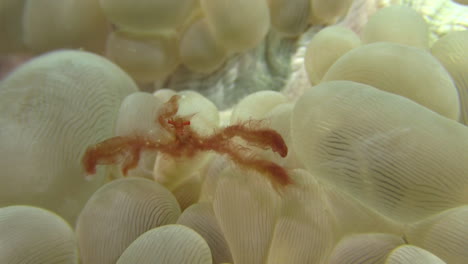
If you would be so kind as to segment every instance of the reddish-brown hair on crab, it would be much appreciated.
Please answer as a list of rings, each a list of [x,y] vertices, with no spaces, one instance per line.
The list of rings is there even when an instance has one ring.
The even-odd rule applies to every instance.
[[[240,138],[249,146],[265,149],[269,148],[283,157],[287,156],[288,148],[280,134],[272,129],[258,127],[258,121],[251,120],[246,122],[229,126],[221,129],[208,136],[202,136],[190,127],[190,117],[180,117],[176,115],[179,105],[180,96],[174,95],[165,103],[160,111],[156,120],[164,130],[173,135],[173,139],[164,143],[144,135],[120,136],[111,138],[90,147],[86,150],[82,160],[83,165],[87,173],[94,174],[98,164],[108,165],[122,163],[122,171],[125,176],[129,169],[135,168],[138,164],[142,151],[159,151],[175,158],[186,157],[192,157],[199,152],[210,151],[228,155],[238,166],[256,171],[268,177],[273,186],[276,190],[293,182],[283,167],[271,161],[257,158],[248,154],[249,149],[243,145],[239,145],[235,138]]]

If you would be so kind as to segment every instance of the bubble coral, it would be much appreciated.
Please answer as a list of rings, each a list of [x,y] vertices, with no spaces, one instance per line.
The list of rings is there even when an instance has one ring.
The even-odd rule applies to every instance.
[[[449,49],[457,57],[464,57],[456,45],[436,41],[448,32],[467,29],[466,7],[449,0],[347,1],[296,0],[166,1],[74,0],[37,2],[0,0],[1,35],[0,52],[23,52],[21,59],[55,48],[80,48],[110,57],[137,80],[141,93],[128,75],[107,60],[82,51],[52,53],[26,64],[0,83],[0,142],[2,161],[1,205],[28,203],[55,211],[73,223],[86,200],[76,228],[82,259],[91,262],[143,263],[147,261],[205,263],[345,263],[360,262],[415,263],[419,261],[457,263],[468,262],[465,249],[466,169],[466,129],[458,121],[456,109],[464,110],[462,67],[446,58]],[[424,75],[416,72],[425,66],[403,60],[390,71],[378,65],[367,68],[375,78],[372,87],[356,84],[331,89],[322,77],[332,64],[361,48],[359,38],[371,31],[372,21],[363,29],[371,14],[392,2],[412,7],[427,24],[430,52],[425,51],[426,62],[441,61]],[[197,155],[174,156],[175,152],[141,153],[137,168],[127,170],[130,178],[111,181],[95,192],[106,180],[121,177],[115,166],[97,167],[97,176],[86,182],[79,161],[88,146],[112,137],[138,138],[143,135],[154,141],[190,146],[177,150],[186,153],[195,145],[186,137],[196,135],[205,144],[210,137],[230,130],[238,131],[227,141],[216,141],[216,148],[225,143],[245,160],[256,163],[262,160],[283,168],[294,183],[275,187],[266,173],[238,162],[240,156],[199,150]],[[335,54],[310,84],[304,67],[304,58],[309,40],[326,25],[336,24],[348,29],[355,41]],[[257,132],[264,128],[277,133],[289,148],[285,158],[271,151],[273,141]],[[405,27],[402,35],[379,29],[389,42],[425,36],[424,22],[421,31]],[[0,240],[15,237],[34,237],[35,232],[14,228],[0,232]],[[160,123],[158,118],[174,95],[180,96],[176,111],[168,111]],[[388,81],[407,76],[414,72],[416,82],[406,86]],[[131,160],[126,143],[123,150],[115,149],[122,161]],[[63,243],[70,258],[76,257],[75,245]],[[326,54],[320,48],[308,54],[317,59]],[[37,60],[53,60],[54,66],[38,66]],[[265,89],[277,91],[256,93],[247,97],[231,110],[241,97]],[[73,234],[58,231],[62,240],[73,240]],[[36,248],[37,256],[52,253],[46,247]],[[416,89],[419,82],[427,79],[429,89]],[[453,83],[457,87],[461,106],[457,105]],[[11,67],[2,63],[1,76]],[[6,257],[21,258],[24,254],[17,252]],[[352,63],[346,70],[358,69],[360,65]],[[170,88],[178,91],[165,90],[150,94],[158,88]],[[367,36],[364,42],[382,39]],[[219,52],[206,52],[211,45]],[[16,57],[8,54],[0,62]],[[402,21],[391,21],[398,28]],[[51,223],[62,223],[52,216]],[[23,219],[30,224],[35,219]],[[388,85],[380,86],[379,79]]]
[[[468,125],[468,75],[466,71],[468,67],[468,57],[466,54],[467,50],[465,47],[468,42],[468,30],[463,31],[458,31],[449,33],[435,42],[431,48],[431,52],[444,66],[450,74],[453,79],[457,89],[460,100],[460,121],[466,125]]]
[[[133,242],[123,253],[116,264],[126,264],[139,263],[143,264],[160,263],[183,263],[206,264],[212,264],[211,256],[209,247],[200,235],[191,229],[181,225],[168,225],[153,229],[145,233]]]
[[[291,1],[283,0],[268,0],[272,27],[287,36],[298,36],[306,30],[308,23],[311,0],[295,0]]]
[[[174,196],[166,189],[156,182],[139,178],[127,178],[110,182],[102,187],[91,196],[78,218],[76,228],[77,239],[80,247],[82,263],[115,263],[120,256],[129,245],[142,234],[151,229],[164,225],[175,223],[180,214],[180,208]]]
[[[313,84],[318,84],[328,70],[336,61],[336,60],[349,51],[361,45],[361,40],[357,34],[351,30],[342,26],[330,26],[319,31],[311,40],[307,46],[307,49],[304,60],[305,66],[308,76],[309,81]]]
[[[450,75],[440,62],[429,53],[418,48],[400,44],[387,42],[378,42],[361,46],[351,50],[339,58],[328,70],[323,77],[322,82],[337,80],[347,80],[367,84],[382,90],[400,95],[408,98],[444,116],[458,121],[460,111],[459,106],[459,99],[457,91]]]
[[[467,171],[468,157],[466,153],[468,146],[467,126],[441,116],[403,97],[388,93],[367,85],[349,81],[333,81],[323,83],[306,91],[296,104],[293,113],[291,125],[293,144],[299,158],[309,171],[324,181],[331,183],[384,215],[397,221],[413,222],[448,209],[465,204],[468,198],[466,194],[468,183]],[[445,137],[446,132],[450,130],[450,138]]]
[[[131,2],[123,0],[98,0],[100,5],[107,18],[124,30],[128,32],[151,32],[168,30],[173,29],[182,24],[195,5],[196,1],[194,0],[174,0],[170,1],[160,0],[139,0]]]
[[[49,211],[40,208],[29,206],[20,206],[16,205],[0,208],[0,261],[3,263],[18,263],[31,264],[38,263],[77,264],[79,259],[77,245],[74,233],[72,229],[66,221],[57,215]]]
[[[82,155],[87,148],[81,144],[92,144],[112,135],[115,122],[115,115],[124,97],[137,90],[135,83],[118,67],[102,57],[82,51],[58,51],[37,58],[27,63],[0,83],[0,131],[1,165],[4,169],[1,175],[2,183],[0,187],[0,207],[15,204],[28,204],[45,208],[58,213],[72,224],[91,194],[104,183],[105,172],[101,170],[93,181],[86,181],[83,177],[83,170],[77,157]]]
[[[392,42],[421,48],[427,50],[429,47],[429,31],[427,23],[419,13],[410,7],[401,5],[395,5],[383,8],[370,17],[368,23],[364,26],[362,34],[362,39],[365,44],[376,42]]]
[[[106,46],[106,55],[135,79],[141,82],[149,82],[156,79],[161,79],[173,71],[179,65],[179,57],[177,49],[178,40],[176,35],[170,34],[159,36],[141,36],[120,31],[110,33],[107,39]]]
[[[245,51],[254,47],[265,37],[268,31],[270,21],[269,10],[267,5],[267,1],[263,0],[200,0],[201,7],[206,16],[207,21],[213,32],[215,37],[223,46],[232,51]]]
[[[430,252],[415,246],[409,245],[402,245],[393,251],[388,257],[386,263],[391,264],[408,264],[412,263],[417,264],[421,264],[425,263],[430,264],[442,264],[446,263],[435,255]]]
[[[227,50],[218,42],[210,29],[206,19],[201,19],[191,25],[183,35],[180,42],[179,50],[181,62],[190,69],[197,72],[210,73],[218,69],[225,60],[227,56]]]

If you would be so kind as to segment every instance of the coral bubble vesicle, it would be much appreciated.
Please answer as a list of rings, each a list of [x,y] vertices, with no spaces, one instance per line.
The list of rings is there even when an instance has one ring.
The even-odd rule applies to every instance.
[[[103,184],[105,171],[99,170],[93,181],[86,181],[79,159],[88,145],[93,144],[113,135],[116,114],[123,99],[129,94],[136,91],[137,87],[130,77],[110,61],[91,53],[79,51],[57,51],[43,55],[24,64],[0,83],[0,164],[2,168],[0,190],[0,206],[16,204],[26,204],[38,206],[54,211],[63,217],[73,225],[77,216],[91,194]]]
[[[318,32],[312,39],[307,46],[306,54],[304,60],[306,70],[308,75],[309,81],[313,84],[319,83],[325,74],[335,61],[343,55],[354,48],[360,46],[361,41],[358,35],[351,30],[342,26],[329,26]]]
[[[270,13],[266,0],[201,0],[201,6],[206,16],[207,21],[214,33],[215,38],[225,47],[230,51],[241,52],[255,47],[263,40],[269,30],[270,22]]]
[[[402,245],[390,253],[385,263],[388,264],[443,264],[447,263],[442,260],[437,256],[428,251],[418,247],[411,245]],[[456,263],[458,262],[453,262]]]
[[[368,233],[366,234],[354,234],[342,239],[335,247],[329,259],[329,264],[349,264],[358,263],[362,264],[383,263],[390,252],[397,247],[405,243],[401,237],[392,234],[376,233]]]
[[[373,15],[363,29],[362,35],[363,43],[384,42],[393,42],[416,47],[427,50],[429,43],[429,31],[428,26],[423,17],[418,12],[411,8],[406,6],[395,5],[384,8]]]
[[[273,27],[278,31],[283,34],[287,36],[298,36],[305,31],[308,25],[309,19],[310,4],[311,0],[268,0],[270,10],[271,22]]]
[[[468,55],[468,49],[466,48],[468,45],[468,30],[456,31],[449,33],[435,42],[431,48],[431,52],[444,66],[450,74],[454,81],[460,98],[460,108],[461,112],[460,117],[460,121],[466,125],[468,125]]]
[[[410,244],[415,245],[431,252],[443,260],[448,263],[468,263],[468,209],[468,205],[458,207],[448,210],[441,213],[425,219],[407,227],[405,233],[407,240]]]
[[[293,147],[301,161],[310,172],[322,180],[334,185],[384,215],[396,221],[413,222],[448,209],[468,203],[466,192],[468,185],[468,157],[466,153],[468,146],[468,127],[440,115],[403,97],[382,91],[370,86],[349,81],[332,81],[310,88],[297,102],[293,113],[291,126]]]
[[[204,239],[195,231],[187,227],[180,225],[168,225],[156,228],[148,231],[136,239],[123,253],[115,264],[151,264],[155,263],[172,264],[180,263],[203,264],[212,264],[212,260],[209,247]]]
[[[107,39],[106,50],[106,56],[118,65],[137,81],[145,83],[165,78],[179,65],[179,57],[177,48],[178,42],[176,34],[158,35],[148,35],[142,36],[135,34],[131,34],[120,31],[110,33]]]
[[[81,48],[98,53],[102,53],[105,45],[105,37],[108,31],[108,22],[100,8],[97,0],[65,0],[61,1],[49,0],[41,1],[16,1],[19,2],[25,2],[22,17],[22,27],[24,44],[31,50],[35,52],[41,52],[65,48]]]
[[[17,205],[0,208],[0,263],[11,264],[30,264],[45,263],[68,264],[78,264],[78,249],[74,233],[72,229],[66,221],[57,215],[41,208],[29,206],[19,206]]]
[[[209,73],[214,71],[220,67],[227,57],[227,51],[215,38],[205,20],[203,19],[193,23],[182,36],[179,49],[180,57],[183,64],[191,70],[196,72]]]
[[[175,223],[180,214],[180,208],[175,198],[169,191],[159,184],[151,180],[140,178],[125,178],[108,183],[101,188],[92,196],[79,216],[76,229],[83,264],[102,263],[100,264],[114,263],[128,246],[142,234],[151,229],[160,226]]]
[[[339,58],[328,70],[325,74],[322,80],[323,82],[337,80],[347,80],[366,84],[385,91],[403,96],[412,100],[446,117],[454,120],[458,120],[460,111],[459,106],[459,97],[453,81],[450,75],[440,62],[429,53],[421,49],[401,44],[386,42],[378,42],[360,46],[351,50]]]
[[[99,0],[102,9],[107,18],[121,28],[127,31],[138,32],[151,32],[162,31],[176,28],[182,24],[195,6],[196,4],[196,0],[137,0],[130,1],[126,0]]]

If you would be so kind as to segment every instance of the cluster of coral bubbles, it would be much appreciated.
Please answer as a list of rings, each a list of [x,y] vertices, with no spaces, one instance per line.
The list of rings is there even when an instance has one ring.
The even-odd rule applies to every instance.
[[[10,1],[5,1],[2,13],[7,23],[4,27],[6,38],[0,45],[0,50],[15,51],[25,50],[40,52],[61,48],[79,48],[106,55],[139,82],[148,82],[162,79],[172,73],[181,63],[193,71],[205,73],[213,72],[232,54],[244,52],[257,46],[266,36],[271,26],[286,36],[292,37],[299,36],[313,19],[315,23],[331,23],[344,14],[351,4],[351,0],[330,1],[316,0],[296,0],[292,2],[284,0],[238,0],[234,1],[204,0],[138,1],[116,0],[54,1]],[[313,17],[312,12],[321,15]]]
[[[461,1],[438,0],[438,10],[423,5],[432,1],[310,0],[42,0],[1,0],[0,9],[0,37],[1,54],[42,54],[19,66],[0,82],[0,263],[16,264],[59,263],[103,264],[166,263],[305,264],[309,263],[352,264],[468,263],[468,30],[468,7]],[[228,79],[251,62],[252,56],[231,67],[228,61],[267,42],[270,33],[292,42],[307,43],[302,51],[299,47],[287,63],[300,66],[291,70],[281,91],[264,90],[252,93],[227,110],[193,90],[175,91],[169,86],[155,91],[140,91],[143,84],[159,82],[165,84],[179,69],[214,79]]]

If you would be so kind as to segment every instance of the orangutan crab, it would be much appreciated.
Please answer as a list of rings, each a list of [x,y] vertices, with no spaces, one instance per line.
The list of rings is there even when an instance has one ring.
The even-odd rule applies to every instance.
[[[139,163],[141,151],[158,151],[175,158],[186,157],[190,158],[203,151],[212,151],[229,156],[231,160],[241,167],[254,170],[268,177],[273,186],[276,190],[280,186],[288,185],[292,182],[285,169],[272,161],[256,158],[251,155],[247,155],[248,148],[235,142],[234,137],[241,138],[247,145],[265,149],[269,148],[283,157],[287,155],[288,149],[283,139],[279,133],[271,129],[265,128],[255,128],[257,121],[251,120],[244,123],[231,125],[221,129],[208,136],[202,136],[190,127],[190,117],[181,117],[176,115],[179,107],[180,95],[174,95],[163,105],[156,120],[164,130],[173,135],[173,139],[168,142],[162,142],[144,135],[120,136],[114,137],[88,147],[83,157],[82,162],[87,173],[95,174],[97,164],[113,164],[122,163],[122,171],[125,176],[129,169],[135,168]]]

